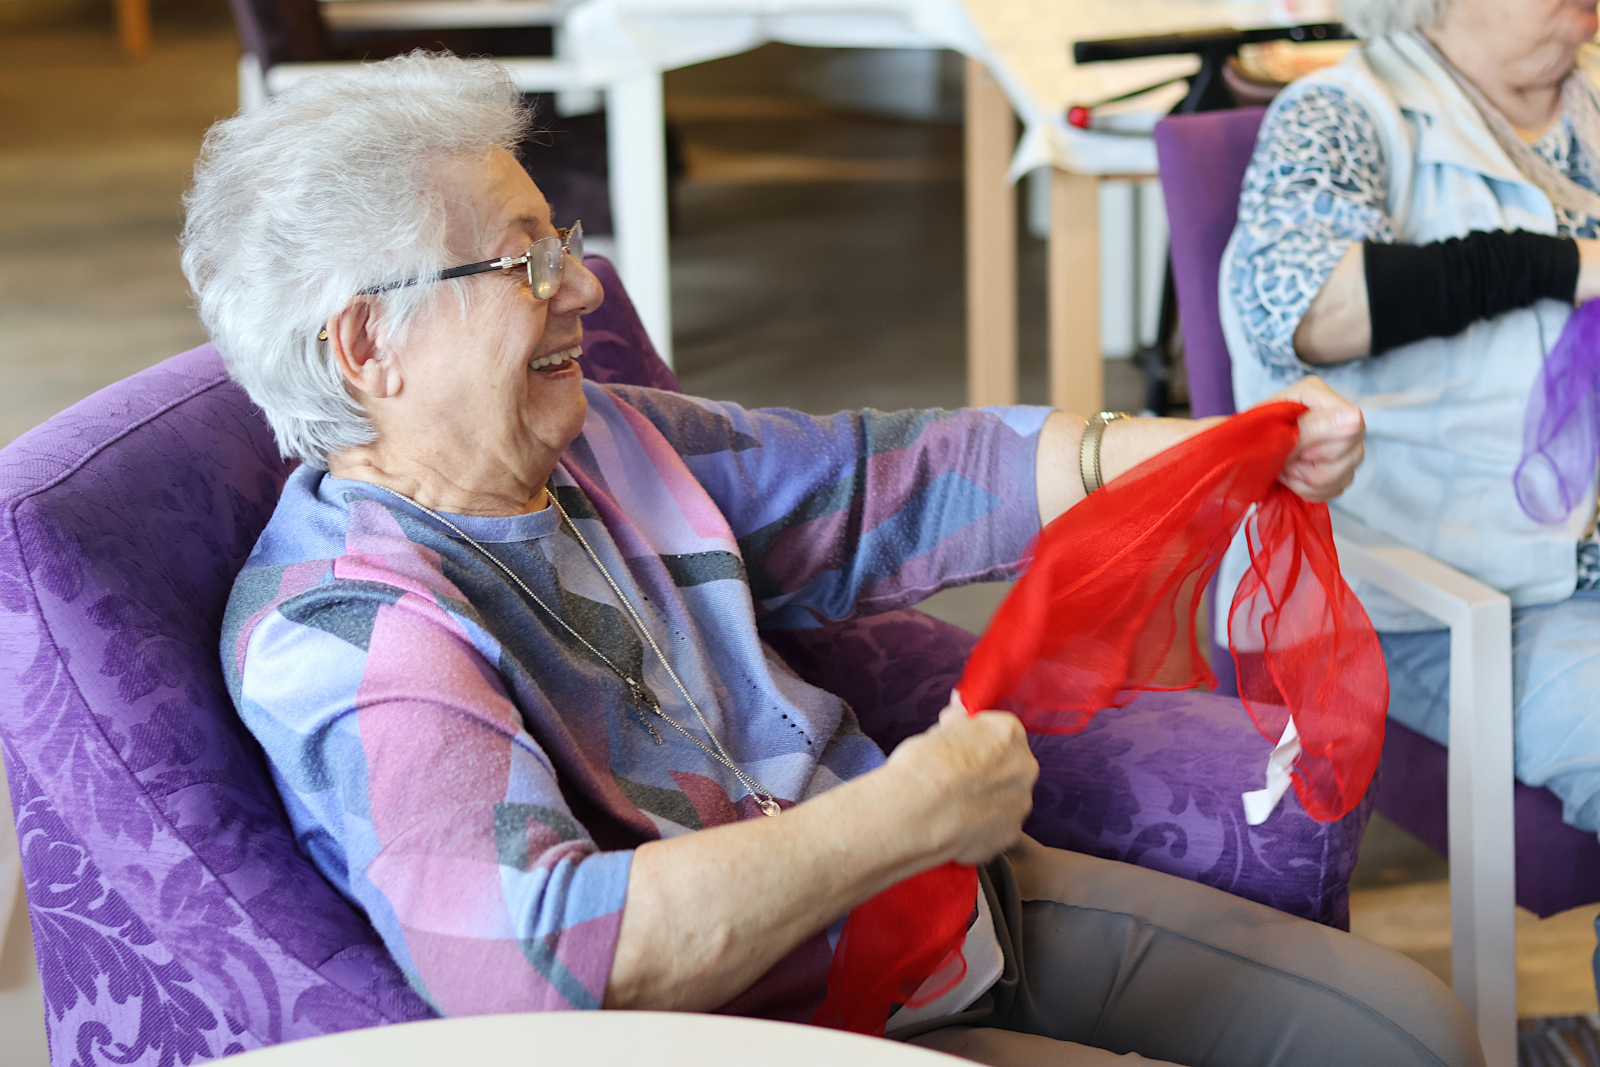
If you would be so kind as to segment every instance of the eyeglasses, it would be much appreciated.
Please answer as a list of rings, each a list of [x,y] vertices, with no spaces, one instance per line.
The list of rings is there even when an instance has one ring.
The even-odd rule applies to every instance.
[[[529,288],[537,299],[548,300],[554,297],[561,288],[566,259],[569,255],[581,263],[583,255],[583,231],[580,219],[569,227],[557,229],[556,235],[535,241],[522,256],[482,261],[444,270],[434,274],[362,289],[359,295],[371,295],[426,282],[440,281],[495,271],[509,270],[526,265]]]

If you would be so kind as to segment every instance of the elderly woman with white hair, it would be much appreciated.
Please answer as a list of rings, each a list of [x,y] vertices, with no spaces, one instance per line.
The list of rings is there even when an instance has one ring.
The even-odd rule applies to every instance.
[[[1237,226],[1223,264],[1221,301],[1238,402],[1248,404],[1312,372],[1365,409],[1370,457],[1339,504],[1367,522],[1509,594],[1513,604],[1516,773],[1523,782],[1548,787],[1563,800],[1566,822],[1600,832],[1600,550],[1593,479],[1583,471],[1566,522],[1524,511],[1514,487],[1531,392],[1575,305],[1600,295],[1600,58],[1591,42],[1597,31],[1596,0],[1343,0],[1345,22],[1366,40],[1342,63],[1291,84],[1271,106],[1243,185]],[[1376,590],[1356,585],[1383,641],[1391,682],[1391,717],[1447,744],[1449,633]]]
[[[607,1008],[720,1011],[807,1022],[822,1002],[843,916],[886,886],[950,860],[985,865],[957,982],[937,978],[886,1019],[884,1033],[997,1064],[1187,1063],[1480,1064],[1472,1026],[1445,988],[1419,967],[1358,939],[1168,875],[1048,849],[1020,836],[1038,770],[1014,716],[958,710],[884,757],[837,697],[804,684],[763,645],[757,630],[900,606],[943,586],[1012,573],[1039,525],[1082,499],[1081,420],[1038,408],[803,416],[582,380],[582,318],[602,297],[581,259],[581,229],[555,230],[549,205],[510,153],[528,123],[509,80],[493,65],[420,54],[305,83],[256,111],[214,126],[188,196],[183,258],[202,316],[231,372],[264,410],[285,453],[302,461],[234,588],[223,630],[224,671],[238,711],[264,747],[302,847],[334,885],[365,912],[416,989],[443,1014]],[[1312,500],[1338,493],[1361,457],[1360,413],[1309,379],[1287,393],[1309,405],[1282,480]],[[1201,423],[1123,419],[1098,428],[1107,478],[1195,432]]]

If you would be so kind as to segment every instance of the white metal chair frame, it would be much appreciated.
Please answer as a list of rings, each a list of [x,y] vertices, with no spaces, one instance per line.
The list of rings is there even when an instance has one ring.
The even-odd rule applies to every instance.
[[[1449,710],[1448,817],[1453,989],[1474,1019],[1489,1067],[1516,1067],[1515,833],[1510,600],[1503,594],[1335,509],[1332,513],[1334,536],[1344,573],[1363,579],[1448,626],[1451,634]]]

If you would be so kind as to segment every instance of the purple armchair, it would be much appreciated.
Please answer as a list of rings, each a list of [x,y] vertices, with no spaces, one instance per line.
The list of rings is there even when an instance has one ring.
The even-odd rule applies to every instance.
[[[362,916],[330,886],[297,848],[263,757],[230,706],[218,664],[219,627],[231,583],[272,510],[287,472],[263,419],[206,346],[168,360],[67,409],[0,452],[0,730],[14,805],[53,1064],[184,1064],[296,1038],[430,1016]],[[1160,694],[1101,716],[1082,734],[1036,742],[1045,769],[1030,830],[1048,842],[1159,868],[1337,925],[1347,918],[1346,889],[1366,811],[1330,826],[1314,823],[1289,801],[1262,827],[1245,826],[1238,795],[1259,783],[1267,746],[1232,700],[1200,694]],[[873,736],[890,745],[933,722],[974,641],[970,635],[915,611],[904,611],[770,639],[804,676],[848,698]],[[656,358],[609,264],[591,259],[608,292],[607,304],[588,319],[585,370],[591,377],[678,388],[669,370]]]
[[[1171,253],[1181,317],[1194,416],[1228,414],[1234,410],[1229,353],[1222,332],[1218,304],[1220,262],[1236,221],[1239,193],[1265,109],[1255,108],[1167,118],[1157,125],[1155,136],[1171,228]],[[1543,917],[1600,900],[1600,846],[1595,836],[1566,825],[1561,819],[1561,802],[1550,790],[1515,784],[1516,864],[1516,902]],[[1397,722],[1388,722],[1376,804],[1378,811],[1443,855],[1448,855],[1446,748]]]

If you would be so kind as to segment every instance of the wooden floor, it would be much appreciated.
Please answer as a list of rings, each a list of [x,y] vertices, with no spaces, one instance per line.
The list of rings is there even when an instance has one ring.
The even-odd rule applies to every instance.
[[[670,76],[669,105],[684,137],[691,174],[679,197],[673,256],[678,366],[689,390],[754,404],[785,404],[810,410],[961,403],[964,382],[959,131],[831,115],[802,100],[783,101],[780,53],[770,52]],[[204,340],[177,267],[178,199],[207,123],[233,110],[235,45],[230,29],[167,19],[158,2],[151,58],[136,68],[123,60],[109,23],[0,34],[0,444],[106,383]],[[1364,848],[1353,904],[1355,932],[1406,953],[1448,979],[1448,891],[1437,856],[1377,820]],[[1519,1006],[1524,1015],[1573,1014],[1597,1009],[1592,970],[1594,907],[1545,920],[1519,917]],[[23,924],[13,924],[0,971],[0,1067],[43,1067],[41,1013]],[[1022,238],[1023,397],[1043,399],[1043,248]],[[980,587],[940,595],[928,607],[951,620],[980,629],[1004,590]],[[1107,365],[1109,406],[1138,406],[1138,377],[1125,362]]]
[[[1520,908],[1517,915],[1518,1015],[1526,1017],[1584,1014],[1598,1010],[1592,959],[1595,948],[1595,922],[1600,906],[1587,906],[1542,920]],[[1352,932],[1414,958],[1448,983],[1450,978],[1449,882],[1431,881],[1360,890],[1352,894]]]

